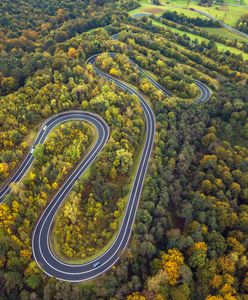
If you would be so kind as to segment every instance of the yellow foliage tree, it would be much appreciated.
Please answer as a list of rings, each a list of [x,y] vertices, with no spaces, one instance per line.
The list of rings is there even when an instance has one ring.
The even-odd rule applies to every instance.
[[[72,58],[76,58],[78,56],[78,52],[74,47],[70,47],[72,48],[69,48],[68,53],[68,57]]]
[[[133,294],[128,296],[127,299],[128,300],[146,300],[146,297],[137,292],[133,293]]]
[[[224,298],[220,296],[212,296],[210,295],[206,297],[206,300],[224,300]]]
[[[169,249],[167,253],[162,256],[162,262],[164,269],[167,273],[168,277],[168,280],[169,284],[173,286],[174,285],[178,282],[179,276],[179,268],[184,262],[184,258],[181,252],[177,249],[173,248],[174,249]]]
[[[194,245],[195,250],[202,250],[207,251],[207,246],[205,242],[196,242]]]
[[[117,69],[113,67],[112,67],[109,72],[110,74],[111,75],[115,77],[121,76],[120,75],[120,71]]]
[[[7,163],[0,163],[0,179],[2,179],[6,178],[9,174],[9,167]]]
[[[22,250],[20,252],[21,257],[28,259],[28,260],[31,259],[32,253],[30,250],[26,249]]]

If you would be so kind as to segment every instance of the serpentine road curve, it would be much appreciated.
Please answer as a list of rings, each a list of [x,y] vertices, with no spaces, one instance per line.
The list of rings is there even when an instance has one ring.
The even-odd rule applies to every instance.
[[[34,259],[47,275],[63,280],[73,282],[85,281],[96,277],[110,269],[118,260],[121,254],[126,247],[129,241],[146,173],[153,146],[155,131],[155,117],[152,110],[140,93],[123,82],[107,74],[96,67],[95,62],[99,55],[94,55],[86,61],[93,65],[94,69],[98,75],[114,83],[121,89],[137,96],[144,112],[146,123],[146,133],[145,142],[131,190],[129,198],[121,225],[117,234],[114,240],[107,250],[101,255],[92,261],[82,264],[67,264],[58,259],[51,250],[49,240],[49,235],[53,221],[57,211],[72,188],[76,180],[80,177],[96,158],[108,140],[109,134],[109,128],[106,122],[99,116],[92,113],[80,111],[70,111],[58,114],[48,119],[42,126],[30,151],[18,169],[12,177],[0,191],[0,203],[4,201],[4,196],[11,191],[10,183],[20,181],[31,166],[34,160],[32,153],[34,147],[38,144],[43,143],[51,130],[57,125],[70,120],[81,120],[91,123],[97,130],[98,134],[98,138],[90,152],[71,174],[46,208],[37,223],[32,236],[32,246]],[[194,81],[200,90],[200,95],[196,101],[199,102],[204,102],[208,100],[211,94],[209,88],[204,84],[196,80]],[[140,72],[142,72],[153,85],[160,90],[168,97],[171,93],[154,80],[151,76],[145,73],[143,69],[137,66]],[[110,53],[111,57],[117,54]],[[135,64],[131,59],[131,64]]]

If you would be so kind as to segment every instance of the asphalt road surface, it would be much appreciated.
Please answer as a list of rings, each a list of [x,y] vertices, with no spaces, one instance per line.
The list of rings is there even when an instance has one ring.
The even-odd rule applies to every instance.
[[[98,55],[92,55],[87,62],[93,65],[95,72],[101,77],[116,84],[121,89],[137,96],[142,107],[146,122],[146,132],[145,141],[139,163],[131,189],[129,198],[121,225],[115,239],[110,246],[102,255],[87,263],[83,264],[67,264],[58,259],[53,253],[50,246],[49,237],[52,224],[57,211],[72,188],[75,182],[94,161],[108,140],[109,134],[109,128],[105,121],[99,116],[92,113],[80,111],[69,111],[54,116],[48,119],[42,126],[28,154],[18,169],[12,177],[0,191],[0,203],[4,200],[4,196],[11,192],[10,184],[21,180],[32,164],[34,160],[32,153],[35,146],[44,142],[50,131],[56,126],[64,122],[71,120],[81,120],[91,123],[97,130],[98,134],[98,138],[91,150],[84,159],[71,174],[46,208],[36,225],[32,235],[32,246],[34,259],[47,275],[66,281],[77,282],[89,280],[100,275],[110,269],[118,260],[129,241],[145,177],[150,157],[152,151],[155,132],[155,119],[153,111],[139,92],[123,82],[107,74],[98,68],[95,64]],[[195,82],[200,90],[200,96],[195,100],[198,102],[204,102],[208,100],[211,94],[209,88],[204,84],[196,80]],[[163,87],[141,68],[137,66],[140,72],[142,72],[152,84],[167,96],[172,95],[169,91]],[[119,38],[117,33],[113,38]],[[110,53],[111,57],[117,54]],[[137,65],[131,59],[131,63]]]

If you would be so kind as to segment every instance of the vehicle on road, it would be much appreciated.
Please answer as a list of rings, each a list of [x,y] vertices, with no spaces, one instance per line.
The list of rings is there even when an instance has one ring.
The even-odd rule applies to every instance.
[[[93,264],[93,268],[95,268],[101,265],[100,261],[97,261],[97,262]]]

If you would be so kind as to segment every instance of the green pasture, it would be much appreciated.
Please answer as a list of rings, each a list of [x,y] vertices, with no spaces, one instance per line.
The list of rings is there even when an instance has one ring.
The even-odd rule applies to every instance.
[[[165,28],[177,33],[181,35],[183,35],[185,34],[190,37],[191,40],[198,39],[199,42],[206,41],[204,42],[208,42],[209,40],[198,35],[190,33],[177,29],[173,27],[168,26],[154,20],[152,20],[154,25],[159,26],[165,27]],[[240,54],[241,54],[245,60],[248,60],[248,54],[240,50],[233,47],[227,46],[223,44],[217,42],[216,45],[219,51],[228,51],[228,49],[231,53]]]
[[[176,11],[179,13],[183,13],[190,17],[200,17],[205,18],[196,12],[190,10],[189,8],[194,8],[205,12],[211,15],[221,21],[231,26],[235,26],[240,17],[247,13],[248,13],[248,5],[234,6],[237,2],[234,0],[228,0],[227,5],[214,5],[211,7],[199,6],[198,1],[192,0],[193,1],[179,0],[160,0],[161,5],[153,5],[151,0],[140,0],[141,7],[134,10],[130,13],[133,14],[143,12],[148,12],[152,13],[156,15],[160,15],[167,10]],[[246,4],[245,0],[240,3]]]

